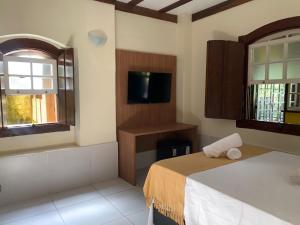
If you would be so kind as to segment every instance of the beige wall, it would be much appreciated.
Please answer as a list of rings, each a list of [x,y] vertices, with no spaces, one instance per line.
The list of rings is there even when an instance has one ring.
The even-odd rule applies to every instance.
[[[116,140],[115,124],[115,11],[112,5],[100,3],[92,0],[21,0],[0,0],[0,36],[4,35],[25,33],[43,36],[54,40],[68,46],[74,47],[76,54],[76,61],[78,62],[76,67],[77,77],[76,84],[77,88],[76,99],[76,127],[72,128],[70,132],[64,132],[43,134],[0,139],[0,151],[12,150],[45,146],[66,144],[76,142],[81,145],[89,145],[107,142],[111,142]],[[103,47],[95,47],[88,41],[87,32],[93,29],[101,29],[108,35],[108,43]]]
[[[151,18],[123,12],[119,11],[116,11],[116,47],[120,49],[126,49],[130,50],[150,52],[154,53],[171,54],[176,55],[177,51],[176,34],[177,24],[165,21],[155,19]]]
[[[236,129],[234,121],[206,119],[204,115],[204,103],[206,52],[206,41],[213,39],[220,39],[237,40],[238,36],[243,35],[267,23],[283,18],[299,15],[300,2],[296,0],[271,0],[256,0],[243,5],[192,23],[189,16],[180,16],[178,24],[158,20],[122,12],[115,11],[112,5],[104,4],[91,0],[0,0],[0,35],[20,33],[28,33],[47,37],[66,45],[73,46],[76,51],[78,79],[76,83],[77,89],[77,111],[76,115],[77,123],[76,127],[69,132],[55,133],[0,139],[0,151],[6,150],[37,147],[51,145],[57,145],[76,142],[81,145],[88,145],[106,142],[115,141],[115,48],[158,53],[177,55],[178,59],[177,90],[177,110],[178,120],[198,124],[202,136],[216,138],[224,136],[236,131],[240,132],[246,142],[270,147],[287,151],[296,151],[300,143],[299,137],[245,129]],[[87,31],[98,28],[104,30],[108,36],[108,42],[103,48],[96,48],[89,43],[87,37]]]
[[[247,129],[236,129],[234,121],[226,120],[206,119],[204,116],[204,111],[206,64],[206,41],[214,39],[238,40],[238,36],[246,34],[268,23],[281,19],[294,16],[300,16],[299,8],[300,4],[299,0],[255,0],[240,6],[198,21],[192,24],[192,71],[191,76],[186,77],[185,88],[187,92],[190,88],[190,93],[186,95],[184,101],[187,103],[184,121],[195,123],[199,125],[201,134],[205,137],[222,137],[238,131],[242,136],[245,142],[268,147],[285,151],[300,153],[299,149],[300,143],[300,138],[296,136],[279,134]]]

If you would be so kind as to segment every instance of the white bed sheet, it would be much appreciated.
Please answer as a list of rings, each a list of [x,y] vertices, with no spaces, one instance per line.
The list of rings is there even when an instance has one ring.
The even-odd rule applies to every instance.
[[[300,166],[300,156],[274,151],[266,154],[203,172],[195,173],[187,178],[185,192],[185,205],[184,212],[186,225],[287,225],[289,224],[300,225],[300,185],[291,183],[290,178]]]

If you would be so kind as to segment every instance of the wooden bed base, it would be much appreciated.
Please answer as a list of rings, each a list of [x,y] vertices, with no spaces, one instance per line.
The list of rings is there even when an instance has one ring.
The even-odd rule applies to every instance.
[[[178,224],[169,218],[165,216],[158,212],[158,210],[154,208],[153,219],[154,225],[178,225]]]

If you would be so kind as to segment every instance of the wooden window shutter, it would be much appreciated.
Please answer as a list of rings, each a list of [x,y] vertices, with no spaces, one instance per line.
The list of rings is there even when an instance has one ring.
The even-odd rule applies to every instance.
[[[242,118],[242,112],[244,93],[244,83],[245,61],[245,49],[244,45],[238,42],[218,40],[209,41],[207,47],[206,95],[205,100],[205,117],[210,118],[228,119],[237,120]]]
[[[65,68],[66,74],[65,72],[66,78],[66,112],[67,124],[74,126],[75,126],[75,101],[74,82],[74,50],[71,48],[65,50]]]
[[[58,64],[58,119],[59,123],[75,126],[75,105],[74,82],[74,53],[73,49],[65,49],[58,58],[57,62]]]
[[[3,127],[4,126],[3,109],[3,103],[2,94],[4,94],[4,90],[3,88],[4,84],[3,83],[3,79],[1,79],[2,75],[3,75],[2,72],[4,72],[3,57],[4,56],[2,52],[0,52],[0,65],[1,63],[0,68],[1,68],[0,73],[0,127]]]

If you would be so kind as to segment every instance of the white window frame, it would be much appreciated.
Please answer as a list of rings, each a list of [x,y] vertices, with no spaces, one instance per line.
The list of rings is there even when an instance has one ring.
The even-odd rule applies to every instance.
[[[52,94],[57,94],[57,61],[53,59],[43,59],[31,58],[27,58],[12,56],[4,56],[3,60],[4,74],[5,93],[8,95],[31,95]],[[8,62],[12,62],[10,61],[17,62],[23,62],[30,63],[30,75],[20,75],[8,74]],[[9,78],[10,76],[19,77],[29,77],[31,80],[31,89],[10,89],[9,82]],[[33,75],[32,73],[32,63],[51,64],[53,69],[53,76]],[[53,87],[54,88],[50,89],[37,90],[33,88],[33,78],[43,78],[52,79],[53,83]]]
[[[300,30],[289,30],[291,31],[282,32],[265,38],[253,44],[249,45],[248,73],[248,85],[257,84],[267,84],[290,83],[300,83],[300,79],[287,79],[287,69],[288,62],[299,61],[300,63],[300,58],[296,58],[290,59],[288,57],[288,44],[294,42],[300,42]],[[270,46],[279,44],[284,44],[284,54],[282,60],[270,61],[269,56]],[[269,65],[275,63],[283,63],[283,79],[275,79],[269,80]],[[254,63],[254,49],[259,47],[266,47],[266,61],[263,63]],[[265,65],[265,80],[253,80],[254,70],[253,72],[253,67],[259,65]],[[293,34],[298,34],[295,36],[290,36]]]

